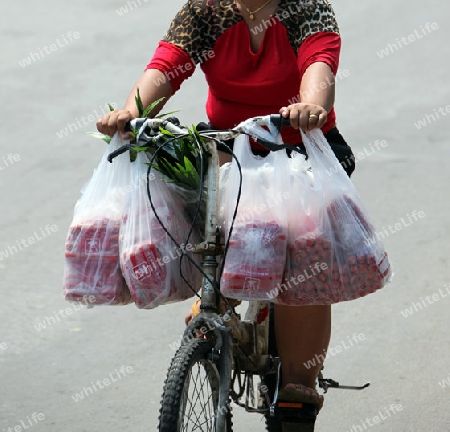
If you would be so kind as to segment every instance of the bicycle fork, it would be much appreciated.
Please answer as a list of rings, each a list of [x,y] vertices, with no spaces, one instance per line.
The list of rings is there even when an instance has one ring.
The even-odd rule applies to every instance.
[[[232,347],[231,328],[227,327],[221,326],[222,340],[222,344],[219,363],[219,372],[220,376],[219,385],[219,398],[217,411],[216,432],[226,432],[226,414],[231,408],[229,405],[231,379],[232,363]]]

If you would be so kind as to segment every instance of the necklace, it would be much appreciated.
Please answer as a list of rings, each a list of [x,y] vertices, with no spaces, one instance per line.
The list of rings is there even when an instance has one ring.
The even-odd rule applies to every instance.
[[[273,0],[267,0],[263,5],[256,9],[257,10],[252,11],[241,1],[243,0],[239,0],[239,3],[246,9],[249,14],[249,16],[250,20],[254,20],[255,18],[254,14],[260,11],[272,1]]]

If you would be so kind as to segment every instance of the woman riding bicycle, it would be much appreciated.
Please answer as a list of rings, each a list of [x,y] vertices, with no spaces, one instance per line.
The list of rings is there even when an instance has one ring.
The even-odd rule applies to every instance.
[[[158,99],[165,98],[148,116],[155,116],[167,101],[193,73],[196,65],[200,63],[209,87],[206,111],[212,128],[227,129],[250,117],[279,112],[290,119],[291,126],[282,131],[283,141],[304,150],[298,128],[305,131],[321,128],[332,149],[349,176],[355,168],[353,154],[336,127],[336,116],[333,108],[335,93],[334,78],[337,72],[341,42],[333,9],[327,0],[189,0],[177,14],[150,62],[130,93],[123,110],[110,112],[97,121],[98,131],[112,136],[117,131],[123,134],[125,125],[129,120],[138,116],[134,98],[138,87],[145,107]],[[282,365],[280,400],[312,402],[321,407],[323,399],[315,390],[317,376],[322,366],[321,361],[308,368],[310,359],[321,359],[329,346],[331,328],[331,305],[293,307],[274,305],[276,341]],[[232,161],[225,147],[219,147],[221,164]],[[254,153],[265,154],[264,148],[255,143],[251,145]]]

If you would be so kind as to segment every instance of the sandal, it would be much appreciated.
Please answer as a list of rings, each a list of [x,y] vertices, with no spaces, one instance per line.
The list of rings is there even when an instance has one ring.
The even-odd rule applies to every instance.
[[[189,313],[186,317],[185,319],[186,325],[188,325],[190,321],[198,315],[200,314],[200,312],[201,298],[198,298],[193,304]],[[240,304],[241,304],[241,300],[229,299],[227,299],[227,300],[229,304],[233,309]]]
[[[322,408],[324,401],[324,397],[318,393],[315,389],[305,386],[301,384],[294,384],[288,383],[283,389],[279,391],[279,400],[285,402],[289,402],[306,403],[311,404],[317,406],[318,410]]]

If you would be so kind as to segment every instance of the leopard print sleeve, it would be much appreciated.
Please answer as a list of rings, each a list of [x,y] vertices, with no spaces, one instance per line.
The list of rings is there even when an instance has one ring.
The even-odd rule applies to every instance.
[[[301,38],[300,43],[304,41],[307,37],[319,32],[334,32],[339,34],[339,30],[334,11],[329,1],[323,0],[308,0],[304,1],[300,0],[299,4],[301,5],[301,18],[300,22]]]
[[[287,28],[289,40],[293,48],[297,53],[300,46],[307,37],[319,32],[334,32],[339,34],[339,30],[334,11],[329,1],[325,0],[281,0],[280,3],[283,7],[283,13],[286,18],[282,21]]]
[[[188,0],[181,9],[171,23],[170,27],[163,39],[164,41],[172,44],[184,50],[196,63],[200,62],[205,52],[213,48],[215,39],[213,29],[213,22],[214,18],[213,9],[208,0]]]

